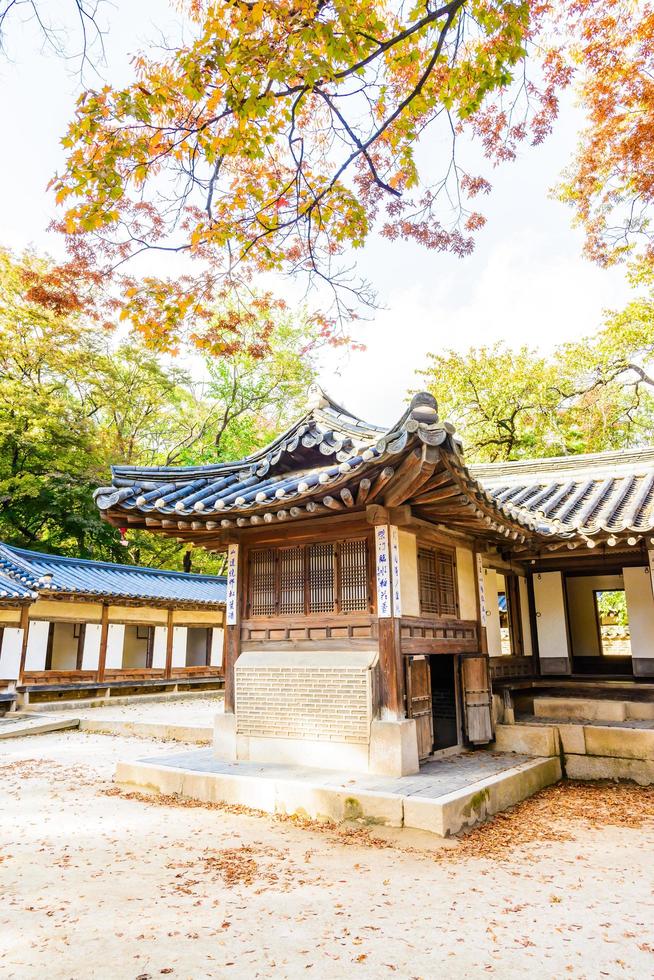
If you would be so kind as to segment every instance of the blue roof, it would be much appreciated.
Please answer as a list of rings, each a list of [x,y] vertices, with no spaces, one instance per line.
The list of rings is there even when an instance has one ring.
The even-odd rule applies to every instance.
[[[16,548],[0,542],[0,598],[27,598],[50,593],[76,593],[100,597],[107,596],[121,598],[189,602],[212,605],[224,604],[226,597],[226,577],[201,575],[53,555]]]
[[[9,599],[20,600],[36,598],[37,594],[21,582],[16,580],[5,574],[0,574],[0,599]]]

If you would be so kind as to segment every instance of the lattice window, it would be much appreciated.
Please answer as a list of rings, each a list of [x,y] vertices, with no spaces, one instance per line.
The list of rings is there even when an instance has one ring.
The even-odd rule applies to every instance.
[[[334,601],[335,595],[334,582],[335,562],[334,564],[335,552],[334,543],[321,543],[308,546],[307,550],[309,585],[309,612],[314,613],[334,612]]]
[[[289,547],[257,549],[250,551],[248,559],[248,614],[253,617],[302,615],[341,612],[345,614],[370,610],[369,577],[369,548],[367,538]]]
[[[452,554],[448,552],[437,552],[437,559],[440,614],[457,616],[457,599],[455,575],[455,567],[454,558]]]
[[[303,614],[305,605],[304,587],[305,583],[305,563],[304,548],[300,547],[282,548],[279,552],[279,611],[281,615]]]
[[[418,568],[420,607],[422,614],[433,614],[447,616],[456,616],[458,611],[455,564],[453,554],[443,550],[427,548],[418,548]]]
[[[270,548],[251,551],[249,558],[249,606],[250,614],[254,616],[271,615],[276,612],[275,549]]]
[[[367,552],[367,541],[364,539],[343,541],[340,547],[340,608],[342,612],[366,611],[369,607]]]

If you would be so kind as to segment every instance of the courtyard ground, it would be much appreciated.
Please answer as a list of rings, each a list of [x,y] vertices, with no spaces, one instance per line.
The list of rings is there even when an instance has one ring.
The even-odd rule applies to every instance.
[[[72,731],[5,741],[0,746],[0,977],[102,978],[314,977],[476,977],[480,975],[545,978],[646,977],[654,976],[654,788],[563,784],[549,789],[459,840],[444,842],[411,832],[306,826],[233,808],[121,793],[111,782],[117,760],[142,758],[145,740]],[[152,741],[146,754],[170,754],[170,745]]]
[[[224,711],[224,697],[222,692],[215,692],[203,697],[196,697],[185,699],[140,700],[136,697],[126,704],[108,704],[100,706],[89,706],[71,707],[57,713],[67,717],[81,717],[89,719],[172,724],[183,726],[189,725],[213,727],[215,715]],[[31,707],[37,713],[39,708],[38,703]]]

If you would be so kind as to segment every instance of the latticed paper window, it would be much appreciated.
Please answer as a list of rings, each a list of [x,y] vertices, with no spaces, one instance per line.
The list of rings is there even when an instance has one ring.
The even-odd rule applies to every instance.
[[[275,561],[276,553],[274,549],[268,548],[251,551],[249,558],[249,610],[251,615],[256,616],[271,615],[276,612],[276,590]]]
[[[454,555],[449,552],[428,548],[419,548],[418,553],[418,568],[420,607],[422,614],[451,615],[457,615],[457,600]]]
[[[300,547],[282,548],[279,552],[279,611],[281,615],[303,614],[305,603],[304,587],[305,583],[305,557],[304,548]]]
[[[439,611],[441,615],[451,615],[455,616],[457,613],[457,601],[455,577],[455,567],[453,555],[447,552],[437,552],[437,572],[439,596]]]
[[[334,585],[335,573],[335,551],[333,543],[321,543],[308,546],[309,606],[309,612],[315,613],[322,612],[333,612],[335,593]]]
[[[257,549],[248,552],[248,614],[254,617],[303,615],[340,612],[344,614],[370,611],[369,560],[369,547],[367,538],[319,543],[303,546]]]
[[[340,608],[342,612],[366,611],[369,607],[367,555],[367,542],[364,538],[359,540],[343,541],[340,547]]]

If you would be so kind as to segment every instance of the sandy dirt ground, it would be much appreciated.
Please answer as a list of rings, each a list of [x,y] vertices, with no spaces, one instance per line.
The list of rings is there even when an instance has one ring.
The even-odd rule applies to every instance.
[[[68,717],[82,717],[91,719],[173,724],[180,725],[192,725],[213,727],[215,715],[224,711],[223,692],[211,696],[190,699],[153,701],[133,701],[127,704],[117,704],[94,707],[82,707],[75,709],[67,709],[59,714]],[[34,705],[34,711],[38,713],[38,705]]]
[[[121,793],[111,782],[116,760],[144,757],[144,740],[69,732],[11,740],[0,746],[0,976],[4,978],[184,978],[263,977],[370,978],[470,978],[488,974],[504,978],[645,978],[654,976],[654,788],[565,785],[551,788],[458,841],[443,842],[408,832],[307,826],[238,810]],[[170,745],[151,743],[145,754],[170,754]]]

